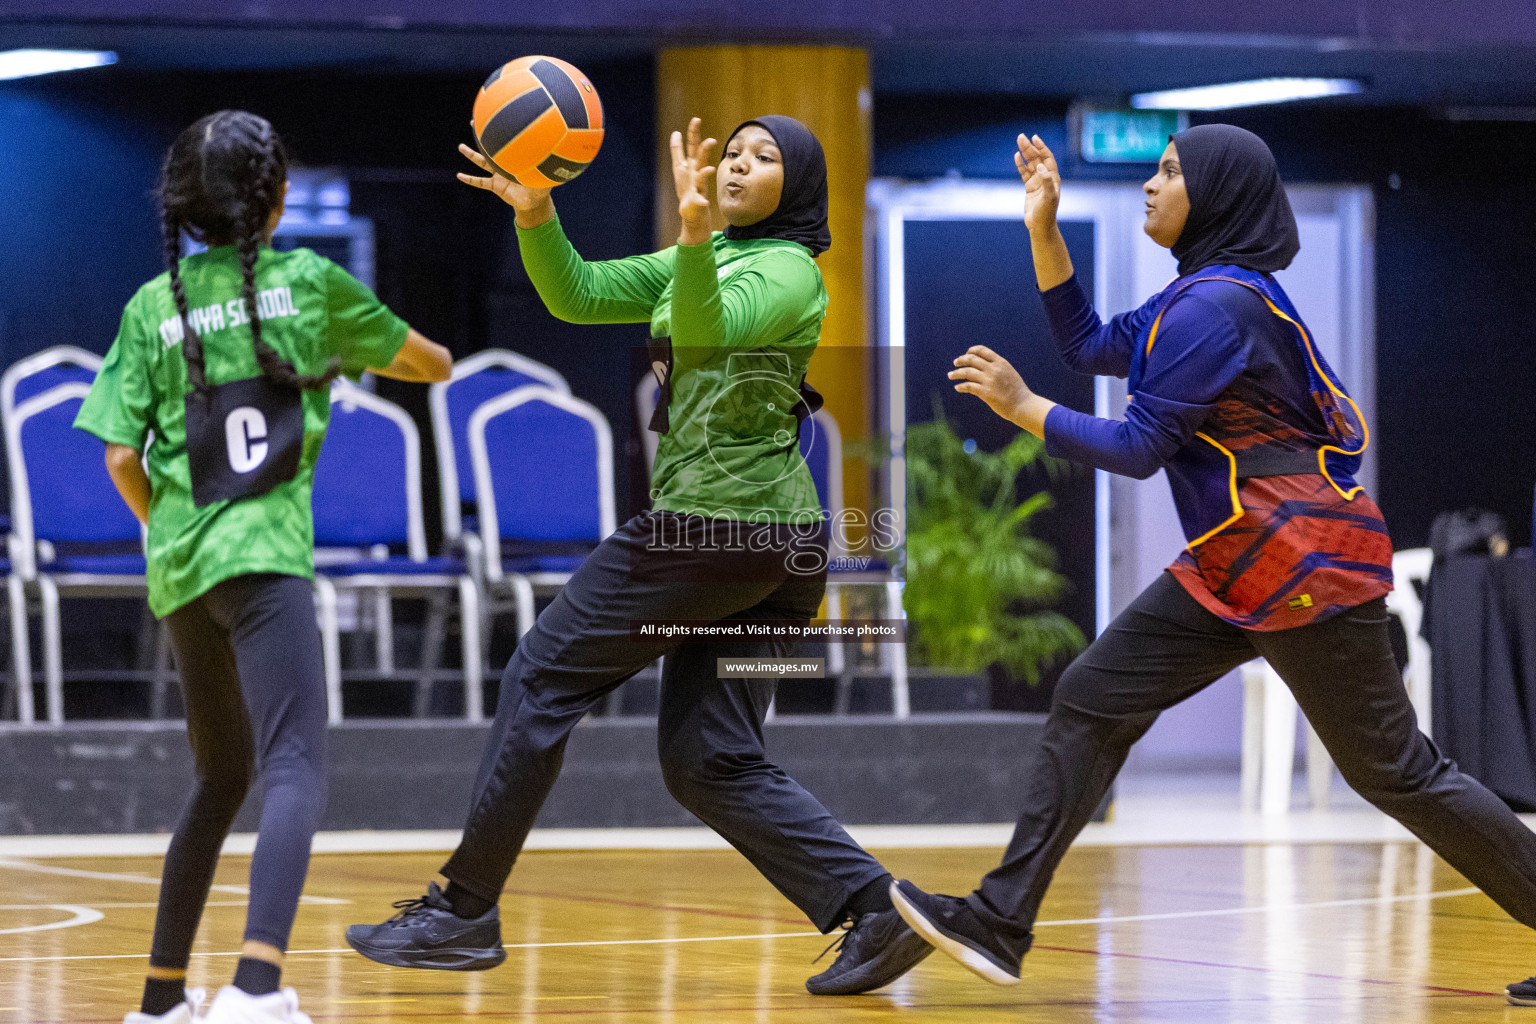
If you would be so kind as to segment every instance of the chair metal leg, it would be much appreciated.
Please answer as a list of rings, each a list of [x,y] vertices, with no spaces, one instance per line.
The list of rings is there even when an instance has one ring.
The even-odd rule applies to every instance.
[[[1263,721],[1264,705],[1264,677],[1265,663],[1261,660],[1255,660],[1244,664],[1241,668],[1243,691],[1243,711],[1241,731],[1240,807],[1243,812],[1256,812],[1259,808],[1260,783],[1264,733]]]
[[[380,588],[374,591],[375,662],[380,675],[388,677],[394,673],[394,650],[391,594],[388,588]]]
[[[414,717],[423,718],[428,716],[437,672],[441,665],[442,651],[446,632],[447,598],[445,594],[435,593],[428,598],[427,611],[422,640],[421,669],[417,679],[413,710]]]
[[[170,672],[170,639],[168,626],[161,620],[156,625],[156,633],[152,679],[151,717],[158,720],[166,716],[166,701]]]
[[[27,612],[24,583],[19,575],[12,574],[7,576],[7,590],[9,607],[12,649],[12,677],[16,696],[18,719],[21,723],[29,725],[35,723],[35,713],[32,678],[29,629],[30,621]]]
[[[843,715],[847,713],[851,696],[852,680],[847,678],[846,645],[840,640],[830,637],[826,641],[826,675],[834,684],[834,714]],[[844,616],[842,586],[829,583],[826,589],[827,619],[833,623],[842,623]]]
[[[908,679],[908,669],[905,643],[884,644],[891,672],[893,714],[895,718],[904,719],[910,716],[910,699]],[[904,620],[901,581],[890,581],[885,584],[888,617],[893,620]]]
[[[340,724],[343,718],[340,644],[336,589],[334,583],[322,576],[316,575],[314,585],[321,639],[328,709],[328,723],[332,725]]]
[[[45,686],[49,724],[60,725],[64,722],[62,667],[62,647],[59,592],[53,580],[46,576],[39,576],[37,581],[41,597],[44,653]]]
[[[140,610],[140,625],[134,636],[134,670],[150,673],[152,679],[157,640],[156,633],[157,622],[146,602]],[[153,705],[153,696],[150,703]]]
[[[1266,662],[1264,673],[1263,749],[1260,805],[1261,813],[1269,816],[1289,813],[1295,754],[1295,741],[1298,707],[1289,689],[1274,670]]]
[[[514,574],[507,577],[515,597],[519,639],[531,629],[535,620],[535,596],[531,582],[526,577]]]
[[[1428,643],[1416,633],[1409,638],[1410,660],[1405,672],[1405,676],[1411,702],[1414,708],[1419,727],[1427,736],[1432,736],[1432,653]]]
[[[1328,809],[1334,764],[1320,737],[1308,722],[1306,729],[1307,737],[1306,764],[1308,788],[1312,807],[1316,810],[1324,810]]]
[[[460,602],[461,654],[463,666],[466,719],[471,722],[482,722],[484,717],[483,680],[484,655],[480,627],[482,620],[480,592],[474,580],[467,577],[461,577],[458,584]]]
[[[19,694],[16,682],[18,674],[14,664],[14,639],[11,647],[13,663],[5,681],[9,684],[3,690],[3,699],[0,699],[0,719],[6,719],[16,716],[20,721]]]

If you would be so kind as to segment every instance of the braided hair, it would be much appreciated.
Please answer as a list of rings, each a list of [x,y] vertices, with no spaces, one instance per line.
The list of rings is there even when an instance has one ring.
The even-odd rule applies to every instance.
[[[287,176],[286,154],[280,139],[268,120],[244,111],[225,110],[201,118],[180,134],[167,153],[158,190],[169,282],[183,328],[182,350],[190,383],[199,394],[208,389],[203,342],[189,322],[186,292],[179,271],[182,232],[210,246],[236,244],[242,273],[242,297],[258,362],[264,375],[275,383],[302,390],[326,390],[340,372],[340,360],[333,358],[321,375],[303,375],[264,340],[257,308],[255,269],[266,224],[280,201]]]

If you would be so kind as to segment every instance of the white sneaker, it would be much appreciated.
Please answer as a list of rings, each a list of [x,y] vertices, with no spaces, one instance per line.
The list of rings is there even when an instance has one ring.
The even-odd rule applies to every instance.
[[[206,991],[201,988],[184,990],[184,1001],[171,1010],[161,1015],[152,1015],[137,1011],[131,1012],[124,1017],[124,1024],[191,1024],[198,1019],[198,1013],[206,998]]]
[[[214,1000],[207,1015],[199,1024],[313,1024],[311,1018],[298,1010],[298,998],[294,988],[286,987],[277,992],[255,997],[232,985],[222,987]]]

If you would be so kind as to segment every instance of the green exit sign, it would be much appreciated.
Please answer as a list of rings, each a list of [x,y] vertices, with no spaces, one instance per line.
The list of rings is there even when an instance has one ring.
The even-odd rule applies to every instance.
[[[1097,163],[1156,163],[1166,147],[1169,136],[1187,127],[1188,119],[1186,112],[1167,110],[1106,109],[1087,105],[1073,107],[1070,117],[1072,131],[1082,160]]]

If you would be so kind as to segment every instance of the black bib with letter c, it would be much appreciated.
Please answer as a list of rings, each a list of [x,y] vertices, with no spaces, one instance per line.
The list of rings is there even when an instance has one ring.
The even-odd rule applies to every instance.
[[[199,508],[217,501],[258,497],[297,475],[304,439],[304,413],[300,391],[262,376],[222,384],[188,394],[185,399],[186,444],[194,502]]]

